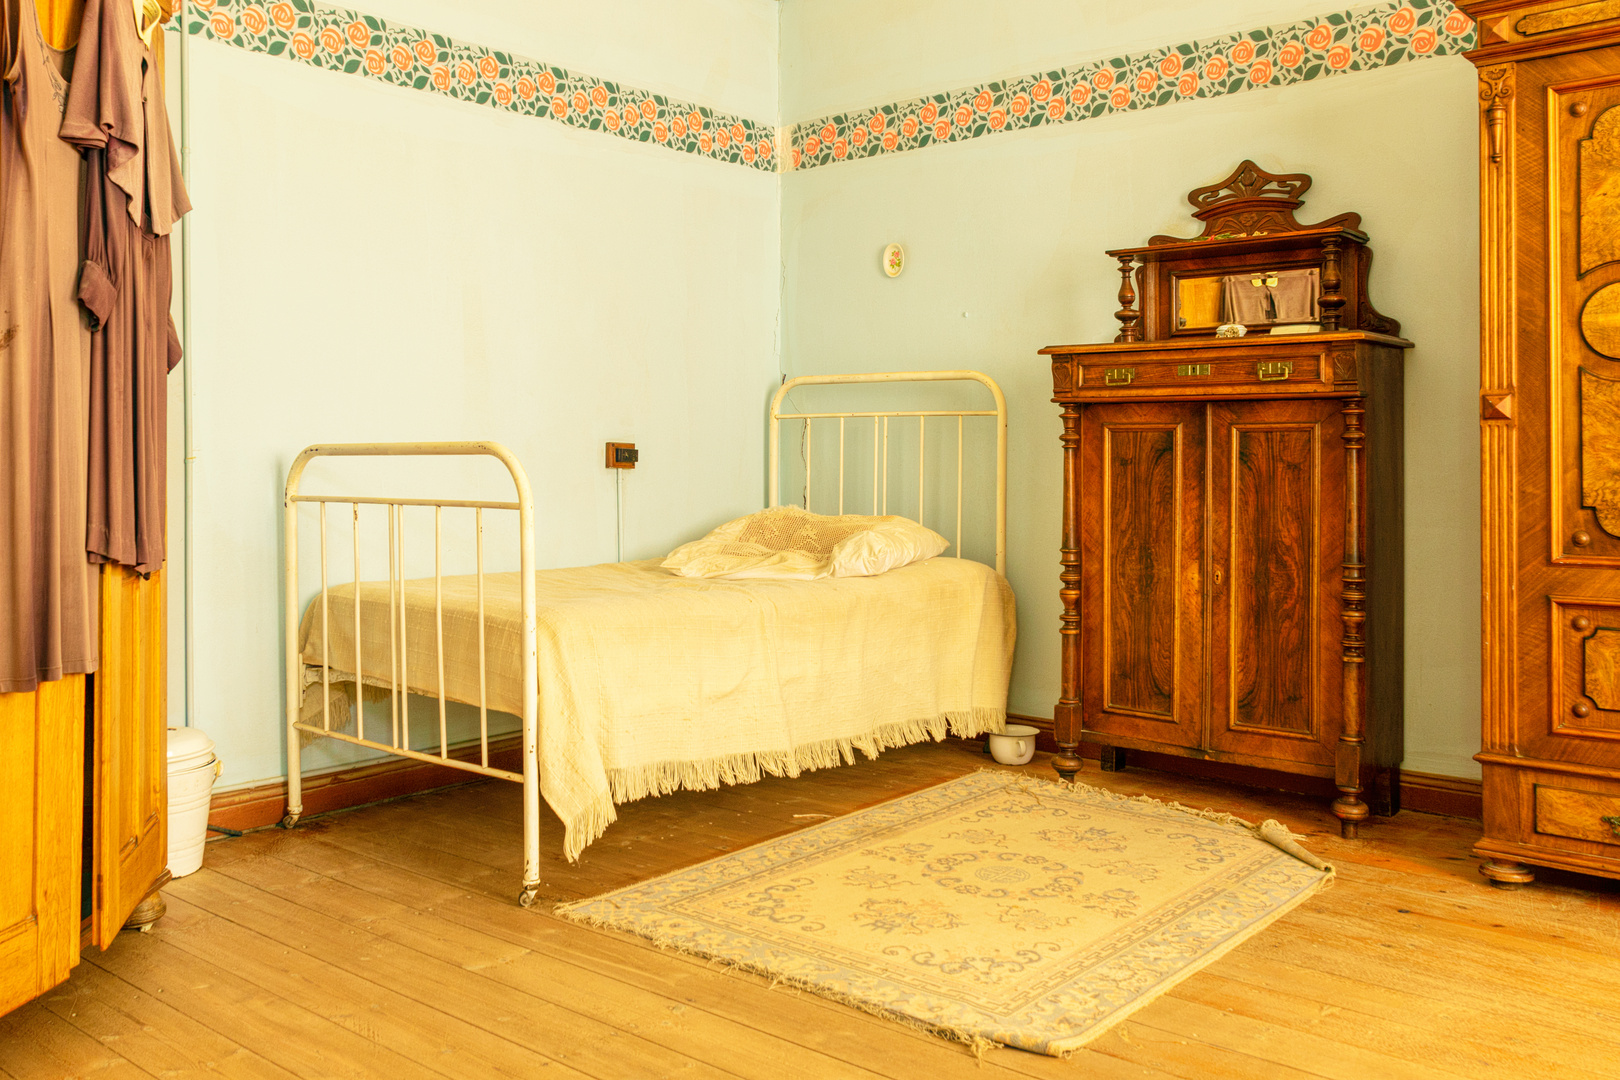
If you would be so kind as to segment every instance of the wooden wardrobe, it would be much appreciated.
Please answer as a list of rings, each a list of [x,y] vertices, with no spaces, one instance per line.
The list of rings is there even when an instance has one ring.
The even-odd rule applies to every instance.
[[[104,567],[101,576],[100,668],[93,676],[74,675],[40,685],[35,692],[0,694],[0,1015],[65,981],[85,944],[106,948],[127,923],[141,924],[162,913],[158,890],[168,881],[167,858],[165,594],[161,569],[146,579],[122,567]],[[77,33],[83,0],[38,0],[41,30],[52,47],[70,48]]]
[[[1470,55],[1479,73],[1482,267],[1481,408],[1483,595],[1482,763],[1484,787],[1484,836],[1475,848],[1486,877],[1503,886],[1530,882],[1535,864],[1620,878],[1620,2],[1459,2],[1478,25],[1478,47]]]
[[[1348,837],[1371,815],[1395,812],[1402,747],[1402,370],[1407,343],[1367,299],[1368,250],[1355,213],[1304,226],[1293,218],[1311,177],[1268,173],[1245,161],[1228,179],[1188,194],[1205,232],[1196,238],[1154,237],[1143,247],[1109,251],[1121,269],[1121,334],[1113,343],[1047,347],[1064,426],[1062,684],[1054,720],[1059,775],[1075,775],[1080,740],[1101,744],[1104,768],[1116,768],[1132,748],[1331,779],[1341,794],[1332,807]],[[1251,284],[1271,313],[1256,308],[1246,336],[1217,336],[1217,328]],[[1271,330],[1291,304],[1303,321]]]

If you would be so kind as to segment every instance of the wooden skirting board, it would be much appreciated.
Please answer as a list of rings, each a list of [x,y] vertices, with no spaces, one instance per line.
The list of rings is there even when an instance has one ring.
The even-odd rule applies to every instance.
[[[403,759],[386,759],[306,778],[303,785],[304,816],[340,810],[477,780],[479,776],[448,767]],[[1130,754],[1131,763],[1164,772],[1316,796],[1334,792],[1332,781],[1216,762],[1201,761],[1138,751]],[[1482,814],[1480,781],[1405,771],[1401,772],[1401,805],[1403,809],[1479,820]],[[209,824],[241,833],[280,822],[286,807],[285,782],[278,781],[215,795]],[[519,737],[515,735],[490,742],[490,765],[514,769],[520,766]],[[1052,720],[1013,714],[1008,719],[1039,728],[1039,748],[1053,753]],[[476,755],[476,745],[451,750],[451,757],[466,760]],[[1099,759],[1100,746],[1084,742],[1081,754],[1093,762]]]
[[[1332,780],[1298,775],[1263,769],[1134,750],[1129,753],[1129,763],[1169,773],[1328,798],[1336,792]],[[1400,805],[1402,809],[1478,820],[1482,818],[1481,781],[1402,770],[1400,774]],[[1050,752],[1057,752],[1051,719],[1009,713],[1009,721],[1031,725],[1039,730],[1038,748]],[[1100,745],[1082,742],[1082,756],[1094,762],[1100,758]]]
[[[403,758],[389,758],[303,779],[303,816],[335,811],[482,779],[478,774]],[[209,818],[210,826],[242,832],[278,823],[286,811],[286,782],[274,782],[214,795]],[[514,769],[521,768],[520,735],[490,739],[490,766]],[[459,760],[473,760],[477,755],[477,743],[451,750],[449,756]]]

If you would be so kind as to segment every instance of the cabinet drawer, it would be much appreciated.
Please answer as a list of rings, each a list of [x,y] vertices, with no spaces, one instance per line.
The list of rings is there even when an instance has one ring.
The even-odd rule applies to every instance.
[[[1182,388],[1202,394],[1232,392],[1251,396],[1280,390],[1283,384],[1304,384],[1319,391],[1332,388],[1332,372],[1323,356],[1313,355],[1229,360],[1190,353],[1185,356],[1168,359],[1138,359],[1126,356],[1076,364],[1074,373],[1075,387],[1088,392],[1102,389],[1121,390],[1128,388]]]
[[[1620,846],[1620,793],[1596,791],[1537,784],[1534,793],[1534,825],[1536,833]]]

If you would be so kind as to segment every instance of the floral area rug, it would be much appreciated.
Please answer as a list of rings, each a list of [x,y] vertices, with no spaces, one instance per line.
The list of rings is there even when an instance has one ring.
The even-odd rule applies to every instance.
[[[1255,829],[1229,816],[1004,772],[983,771],[627,888],[558,908],[566,918],[631,932],[659,945],[714,959],[972,1044],[1003,1044],[1056,1056],[1072,1051],[1267,925],[1329,881],[1333,870],[1305,851],[1274,821]]]

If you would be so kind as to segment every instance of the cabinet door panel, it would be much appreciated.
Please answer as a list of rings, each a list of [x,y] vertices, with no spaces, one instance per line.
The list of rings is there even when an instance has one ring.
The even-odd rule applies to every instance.
[[[1211,409],[1211,710],[1210,749],[1320,764],[1332,763],[1340,711],[1338,580],[1342,564],[1343,524],[1340,406],[1333,400],[1222,404]]]
[[[1082,421],[1082,468],[1091,480],[1082,487],[1082,628],[1084,725],[1089,730],[1190,746],[1200,744],[1203,715],[1203,622],[1204,406],[1187,404],[1120,404],[1088,407]]]

